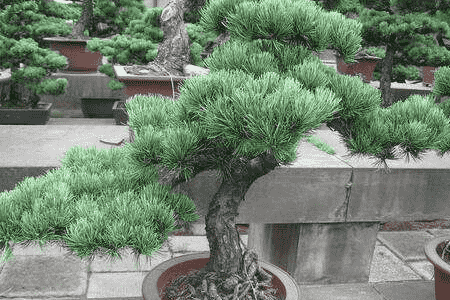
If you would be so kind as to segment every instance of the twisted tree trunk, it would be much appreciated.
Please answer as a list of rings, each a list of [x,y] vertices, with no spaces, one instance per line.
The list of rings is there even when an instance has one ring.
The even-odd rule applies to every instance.
[[[386,45],[386,54],[385,58],[381,61],[382,65],[381,75],[380,82],[380,87],[383,101],[382,106],[383,108],[390,107],[393,103],[393,97],[391,93],[391,77],[393,66],[393,62],[394,50],[391,45]]]
[[[206,218],[206,233],[210,250],[210,257],[206,266],[194,274],[179,277],[168,285],[165,291],[166,298],[171,300],[190,293],[190,297],[202,299],[207,295],[212,299],[229,299],[233,296],[237,299],[244,299],[249,291],[253,300],[262,299],[277,299],[273,294],[275,289],[264,289],[271,286],[271,275],[266,273],[259,265],[257,254],[242,244],[235,223],[235,218],[238,214],[239,206],[252,183],[257,179],[273,170],[279,163],[271,153],[264,153],[251,160],[240,158],[229,158],[229,166],[230,174],[224,177],[219,189],[210,202]],[[183,181],[177,172],[169,172],[163,167],[160,171],[160,184],[168,184],[172,186],[172,190],[176,192],[176,187]],[[195,171],[196,174],[208,164],[206,157],[204,162],[200,159],[201,168]]]
[[[170,0],[169,4],[164,9],[161,15],[161,25],[163,32],[163,42],[159,44],[157,56],[154,61],[148,63],[147,67],[153,71],[167,76],[169,72],[171,75],[184,76],[184,67],[190,63],[190,58],[189,39],[183,19],[183,14],[185,10],[185,5],[187,0]]]
[[[82,7],[82,14],[80,18],[77,22],[73,27],[72,31],[71,36],[80,39],[89,39],[89,37],[84,36],[83,32],[87,29],[92,31],[93,25],[93,6],[94,8],[93,0],[83,0]]]

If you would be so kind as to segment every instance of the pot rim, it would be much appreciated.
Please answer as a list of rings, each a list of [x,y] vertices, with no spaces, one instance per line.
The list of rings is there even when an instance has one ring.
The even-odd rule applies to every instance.
[[[438,254],[436,250],[438,245],[445,241],[450,240],[450,236],[446,235],[448,236],[443,235],[445,236],[440,236],[432,239],[426,243],[425,248],[425,253],[428,260],[436,267],[438,267],[444,271],[450,274],[450,264],[444,261]]]
[[[169,259],[155,266],[146,276],[143,283],[142,287],[142,291],[143,295],[153,295],[156,293],[157,287],[150,286],[149,282],[158,281],[160,277],[167,269],[176,265],[187,261],[199,259],[204,258],[209,258],[211,252],[207,251],[202,251],[204,252],[200,252],[183,255]],[[294,278],[289,274],[285,271],[278,267],[272,264],[265,262],[259,258],[258,261],[261,267],[271,272],[275,276],[283,283],[286,290],[286,300],[295,300],[300,299],[300,289]],[[286,280],[286,277],[290,279],[291,280]],[[158,293],[159,296],[159,290]]]

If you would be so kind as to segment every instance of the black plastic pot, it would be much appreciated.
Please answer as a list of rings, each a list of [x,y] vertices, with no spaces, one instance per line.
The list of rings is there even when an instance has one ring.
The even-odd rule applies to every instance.
[[[38,107],[34,109],[30,108],[26,109],[12,108],[0,108],[0,125],[45,125],[49,121],[52,103],[39,102]]]
[[[114,103],[121,99],[95,98],[81,98],[81,107],[83,114],[85,118],[113,118],[113,110],[112,110]]]

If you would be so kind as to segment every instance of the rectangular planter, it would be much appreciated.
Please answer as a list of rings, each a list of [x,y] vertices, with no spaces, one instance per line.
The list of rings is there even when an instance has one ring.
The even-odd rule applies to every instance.
[[[116,101],[113,106],[112,110],[114,118],[116,122],[116,125],[126,125],[128,121],[128,115],[126,112],[125,106],[125,102],[123,101]]]
[[[86,118],[113,118],[113,107],[114,103],[121,99],[99,98],[81,98],[81,106],[83,114]]]
[[[38,102],[38,108],[34,109],[10,109],[0,108],[0,125],[45,125],[49,121],[52,103]]]
[[[152,76],[138,75],[128,74],[125,70],[123,66],[118,66],[114,66],[114,71],[116,76],[119,81],[125,84],[125,94],[130,97],[139,94],[160,94],[166,96],[172,97],[174,91],[175,94],[180,93],[179,87],[182,82],[189,77],[183,76]]]
[[[63,56],[67,57],[68,63],[68,67],[65,71],[77,72],[84,73],[96,72],[102,61],[102,55],[99,51],[95,52],[90,52],[87,48],[87,44],[88,40],[74,39],[70,39],[62,37],[50,37],[48,38],[44,38],[43,40],[48,42],[52,51],[58,52]]]

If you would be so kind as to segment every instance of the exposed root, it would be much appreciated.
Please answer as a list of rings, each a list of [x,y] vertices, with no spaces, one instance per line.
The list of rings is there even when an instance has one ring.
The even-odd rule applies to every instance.
[[[284,300],[276,294],[277,289],[272,289],[272,276],[260,267],[257,261],[257,254],[252,250],[244,251],[242,262],[243,270],[240,274],[235,273],[219,275],[215,272],[207,272],[203,269],[199,270],[195,270],[186,275],[181,276],[170,282],[163,291],[162,299],[169,300]]]

